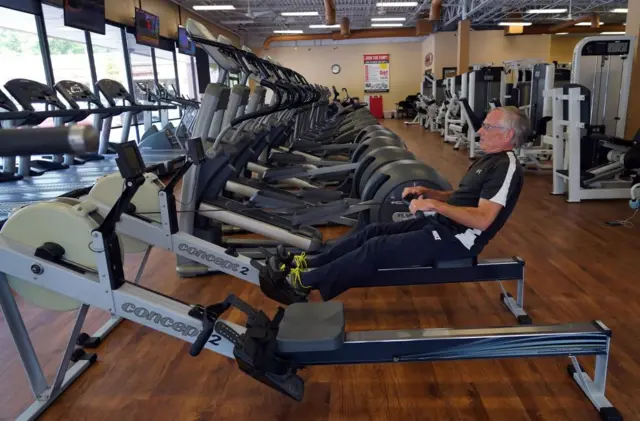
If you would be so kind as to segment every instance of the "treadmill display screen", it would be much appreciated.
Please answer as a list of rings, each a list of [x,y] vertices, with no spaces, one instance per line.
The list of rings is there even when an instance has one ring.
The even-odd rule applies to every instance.
[[[105,0],[64,0],[64,24],[67,26],[104,35],[106,33],[105,16]]]
[[[189,38],[188,32],[185,27],[179,26],[178,29],[178,48],[180,53],[192,56],[196,55],[195,54],[195,44]]]
[[[141,9],[137,8],[135,10],[135,21],[136,41],[138,44],[145,45],[152,47],[157,47],[160,41],[159,36],[159,20],[158,16],[149,13]]]

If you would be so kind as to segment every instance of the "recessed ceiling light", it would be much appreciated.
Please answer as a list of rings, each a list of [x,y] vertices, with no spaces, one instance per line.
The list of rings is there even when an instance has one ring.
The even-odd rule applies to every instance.
[[[275,30],[272,32],[279,34],[302,34],[303,32],[303,30]]]
[[[612,13],[628,13],[628,8],[616,8],[611,10]]]
[[[531,26],[532,24],[532,22],[501,22],[497,24],[500,26]]]
[[[582,22],[575,24],[575,26],[590,26],[593,24],[590,22]],[[600,24],[598,26],[602,25],[602,23],[598,23]]]
[[[320,14],[316,11],[307,11],[305,12],[282,12],[281,15],[284,16],[317,16]]]
[[[567,35],[570,33],[568,32],[563,32],[559,33],[554,34],[556,35]]]
[[[335,28],[340,28],[340,25],[338,24],[330,25],[319,24],[315,25],[309,25],[309,28],[314,29],[318,29]]]
[[[371,24],[371,27],[401,27],[404,25],[401,23],[375,23]]]
[[[526,12],[529,14],[552,14],[563,13],[568,11],[568,9],[564,8],[559,8],[557,9],[531,9]]]
[[[406,21],[406,18],[404,17],[380,17],[378,18],[371,18],[371,21],[378,21],[382,22],[387,21],[387,22],[398,21]]]
[[[414,7],[418,5],[418,2],[379,2],[375,5],[378,7]]]
[[[194,4],[193,9],[199,11],[207,11],[226,10],[235,10],[235,6],[231,5],[195,5]]]
[[[600,35],[623,35],[627,34],[623,31],[604,31],[606,32],[601,32]]]

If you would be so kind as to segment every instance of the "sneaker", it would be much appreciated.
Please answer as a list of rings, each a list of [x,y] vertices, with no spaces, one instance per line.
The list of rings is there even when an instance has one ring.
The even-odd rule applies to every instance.
[[[282,264],[289,268],[301,268],[304,272],[304,270],[308,269],[308,264],[306,260],[306,253],[302,253],[298,255],[294,255],[288,252],[283,245],[278,245],[276,248],[276,255]]]
[[[284,279],[288,286],[301,295],[307,296],[311,289],[311,288],[303,285],[301,281],[301,276],[304,271],[301,267],[289,267],[276,256],[272,256],[267,262],[268,262],[267,266],[274,279]]]
[[[261,289],[266,296],[282,304],[287,305],[297,302],[304,302],[310,290],[294,288],[289,279],[289,274],[290,270],[283,266],[274,255],[266,261],[266,265],[261,267],[260,272],[260,285]]]

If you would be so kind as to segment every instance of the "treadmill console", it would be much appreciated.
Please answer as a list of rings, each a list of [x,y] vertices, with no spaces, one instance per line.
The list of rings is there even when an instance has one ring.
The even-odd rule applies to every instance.
[[[144,173],[145,165],[140,153],[139,149],[135,141],[131,141],[114,145],[118,158],[116,160],[120,174],[125,179],[129,179],[139,177]]]
[[[91,103],[100,108],[104,108],[97,95],[93,92],[84,84],[69,80],[64,80],[56,83],[54,87],[73,109],[80,109],[78,102],[84,102]]]
[[[0,90],[0,109],[1,109],[7,112],[17,112],[18,110],[15,104]]]
[[[5,84],[5,88],[16,100],[21,107],[27,111],[36,111],[32,104],[43,104],[50,105],[59,110],[66,110],[65,106],[56,95],[55,91],[48,86],[38,82],[27,79],[14,79],[9,81]]]
[[[98,80],[97,85],[98,89],[108,102],[110,106],[117,106],[117,100],[125,100],[132,105],[136,105],[135,99],[126,89],[123,85],[118,82],[114,80],[108,79],[103,79],[99,81]]]

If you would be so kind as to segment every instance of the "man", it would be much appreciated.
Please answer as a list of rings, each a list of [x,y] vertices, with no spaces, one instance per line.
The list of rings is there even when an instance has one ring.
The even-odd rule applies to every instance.
[[[324,300],[330,300],[350,288],[367,286],[367,281],[378,269],[387,268],[430,265],[437,260],[455,260],[477,256],[507,221],[518,199],[523,183],[523,171],[513,150],[523,144],[528,133],[528,121],[513,107],[493,109],[487,116],[478,132],[480,136],[480,146],[486,154],[471,165],[456,191],[438,191],[422,187],[410,187],[403,190],[403,197],[410,195],[420,197],[410,202],[409,210],[415,215],[418,211],[435,213],[435,215],[398,222],[371,224],[361,231],[342,239],[321,254],[311,257],[303,255],[287,256],[270,260],[271,273],[275,276],[286,276],[286,280],[296,292],[306,296],[311,290],[318,290]]]

